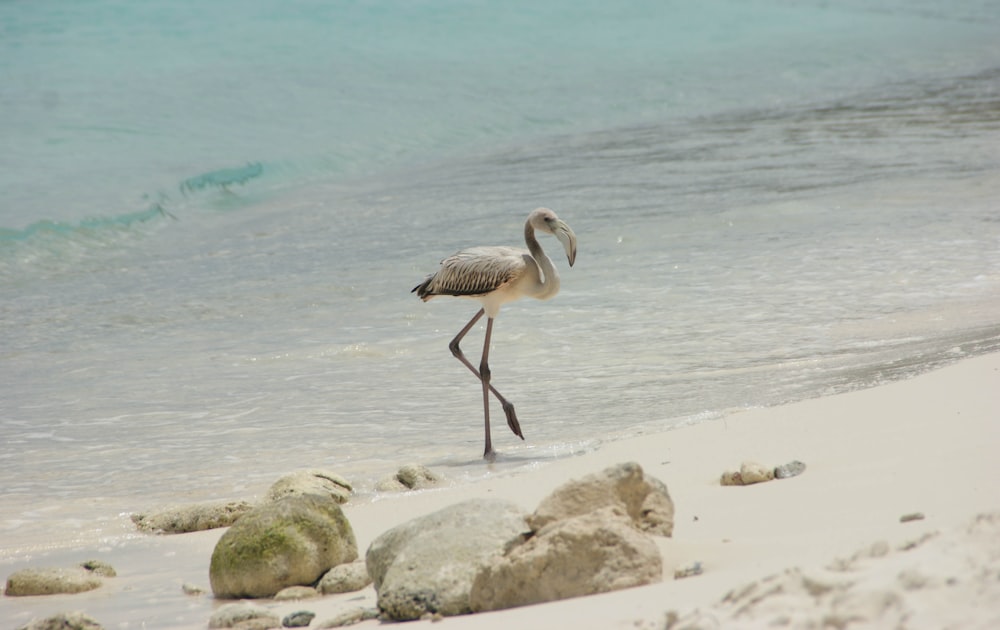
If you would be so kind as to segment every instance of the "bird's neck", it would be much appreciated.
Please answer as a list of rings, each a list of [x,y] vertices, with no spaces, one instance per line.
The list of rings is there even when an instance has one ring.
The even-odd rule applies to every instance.
[[[546,299],[552,297],[558,292],[560,285],[559,275],[552,261],[545,253],[535,235],[535,228],[527,221],[524,232],[526,245],[532,257],[538,266],[540,274],[540,282],[539,289],[534,296],[539,299]]]

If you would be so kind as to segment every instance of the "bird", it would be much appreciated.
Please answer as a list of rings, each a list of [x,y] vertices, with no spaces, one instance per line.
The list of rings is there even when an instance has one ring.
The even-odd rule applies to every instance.
[[[477,300],[482,307],[449,343],[449,349],[481,382],[483,394],[485,433],[484,459],[493,462],[496,456],[491,442],[489,394],[493,393],[501,404],[509,427],[516,436],[524,439],[513,405],[492,385],[488,358],[493,325],[502,305],[526,296],[546,301],[556,295],[560,287],[560,278],[557,269],[536,238],[536,232],[553,235],[563,245],[571,268],[576,260],[577,239],[573,230],[550,209],[542,207],[531,211],[524,225],[524,237],[527,249],[504,246],[480,246],[464,249],[441,261],[440,268],[411,290],[425,302],[437,296],[455,296]],[[460,349],[460,342],[485,313],[487,320],[483,349],[478,370]]]

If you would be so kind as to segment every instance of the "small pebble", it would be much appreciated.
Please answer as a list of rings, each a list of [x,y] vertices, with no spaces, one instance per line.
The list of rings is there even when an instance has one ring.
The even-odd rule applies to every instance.
[[[330,628],[350,626],[360,622],[379,618],[379,610],[376,608],[359,608],[349,610],[331,619],[322,622],[318,627],[325,628]]]
[[[925,518],[924,514],[919,512],[910,513],[902,515],[899,519],[901,523],[913,521],[922,520]]]
[[[802,461],[794,460],[785,464],[778,466],[774,469],[774,478],[781,479],[793,477],[801,474],[806,470],[806,466]]]
[[[315,613],[308,611],[298,611],[285,616],[282,620],[282,627],[292,628],[307,627],[312,621],[315,616]]]
[[[680,579],[694,576],[701,575],[703,571],[701,563],[696,561],[686,566],[676,569],[674,573],[674,579]]]
[[[305,586],[291,586],[283,589],[274,595],[275,601],[290,601],[314,598],[319,595],[318,591],[314,588]]]
[[[88,560],[81,563],[80,566],[97,576],[106,577],[116,577],[116,571],[110,564],[97,560]]]

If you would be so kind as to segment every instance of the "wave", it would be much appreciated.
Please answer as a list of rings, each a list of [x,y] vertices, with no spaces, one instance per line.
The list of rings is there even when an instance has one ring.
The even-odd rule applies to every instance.
[[[0,275],[12,275],[32,269],[51,272],[77,268],[82,261],[97,256],[98,252],[114,252],[119,246],[140,240],[161,224],[197,215],[198,210],[214,210],[229,211],[248,206],[255,198],[251,195],[238,196],[232,189],[237,186],[245,186],[265,176],[268,170],[261,162],[251,162],[241,166],[210,171],[179,181],[174,192],[162,192],[144,197],[149,201],[146,207],[116,215],[91,217],[77,221],[40,220],[20,229],[0,228]]]

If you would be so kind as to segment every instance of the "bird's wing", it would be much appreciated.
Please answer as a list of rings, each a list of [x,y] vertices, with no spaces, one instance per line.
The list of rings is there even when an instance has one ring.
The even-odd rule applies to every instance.
[[[519,248],[499,247],[473,247],[458,252],[442,261],[439,271],[419,287],[421,297],[435,295],[470,296],[484,295],[493,292],[518,278],[526,269],[528,253]]]

